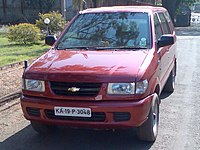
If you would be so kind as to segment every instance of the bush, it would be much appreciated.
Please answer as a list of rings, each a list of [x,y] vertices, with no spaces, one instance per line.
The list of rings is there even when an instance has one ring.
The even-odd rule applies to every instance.
[[[9,41],[18,43],[19,44],[29,44],[38,43],[40,39],[40,29],[34,25],[33,24],[23,23],[22,24],[14,25],[9,27],[8,33],[8,37]]]
[[[45,19],[48,18],[50,19],[50,22],[48,26],[50,34],[58,34],[63,30],[66,23],[67,22],[63,19],[61,14],[57,12],[53,11],[54,12],[45,13],[47,14],[41,14],[40,12],[39,17],[39,18],[40,19],[36,20],[36,26],[40,28],[43,33],[45,33],[47,29],[47,25],[44,22]]]
[[[8,27],[3,25],[4,26],[0,26],[0,35],[6,35],[8,31]]]

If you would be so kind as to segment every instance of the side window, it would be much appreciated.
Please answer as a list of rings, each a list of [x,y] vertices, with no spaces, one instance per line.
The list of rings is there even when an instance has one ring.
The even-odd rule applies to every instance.
[[[158,40],[162,35],[162,31],[159,20],[157,16],[157,14],[155,14],[154,17],[154,22],[155,30],[156,40]]]
[[[168,12],[166,12],[168,11],[164,12],[164,15],[169,25],[171,30],[171,34],[172,34],[174,30],[174,26],[172,22],[171,18]]]
[[[171,34],[171,32],[166,19],[163,13],[160,13],[158,14],[161,21],[162,26],[164,31],[164,34]]]

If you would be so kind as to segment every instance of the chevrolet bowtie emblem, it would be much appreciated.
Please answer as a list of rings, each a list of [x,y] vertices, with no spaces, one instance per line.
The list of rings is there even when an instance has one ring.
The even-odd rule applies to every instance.
[[[80,88],[72,87],[67,89],[69,90],[68,91],[72,92],[76,92],[80,90]]]

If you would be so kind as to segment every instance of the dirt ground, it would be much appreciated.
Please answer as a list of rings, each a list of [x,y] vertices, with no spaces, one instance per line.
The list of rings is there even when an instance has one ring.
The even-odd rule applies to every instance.
[[[0,70],[0,104],[3,99],[3,97],[4,97],[11,94],[18,93],[21,89],[22,84],[21,81],[22,81],[21,79],[24,69],[22,64],[18,64],[20,65],[16,65],[12,67],[8,67],[3,69],[4,70]]]
[[[25,120],[24,116],[23,116],[20,104],[20,102],[19,98],[18,98],[0,107],[0,141],[1,142],[7,138],[11,135],[16,133],[17,132],[22,128],[28,125],[29,123],[29,121]]]

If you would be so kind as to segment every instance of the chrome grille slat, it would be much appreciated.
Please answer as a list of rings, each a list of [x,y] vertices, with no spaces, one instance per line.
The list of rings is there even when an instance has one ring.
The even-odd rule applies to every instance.
[[[54,81],[50,82],[51,88],[53,92],[57,95],[66,96],[96,96],[98,94],[101,87],[101,83],[78,83],[62,82],[52,82]],[[68,90],[71,88],[76,88],[77,91],[72,91]]]

